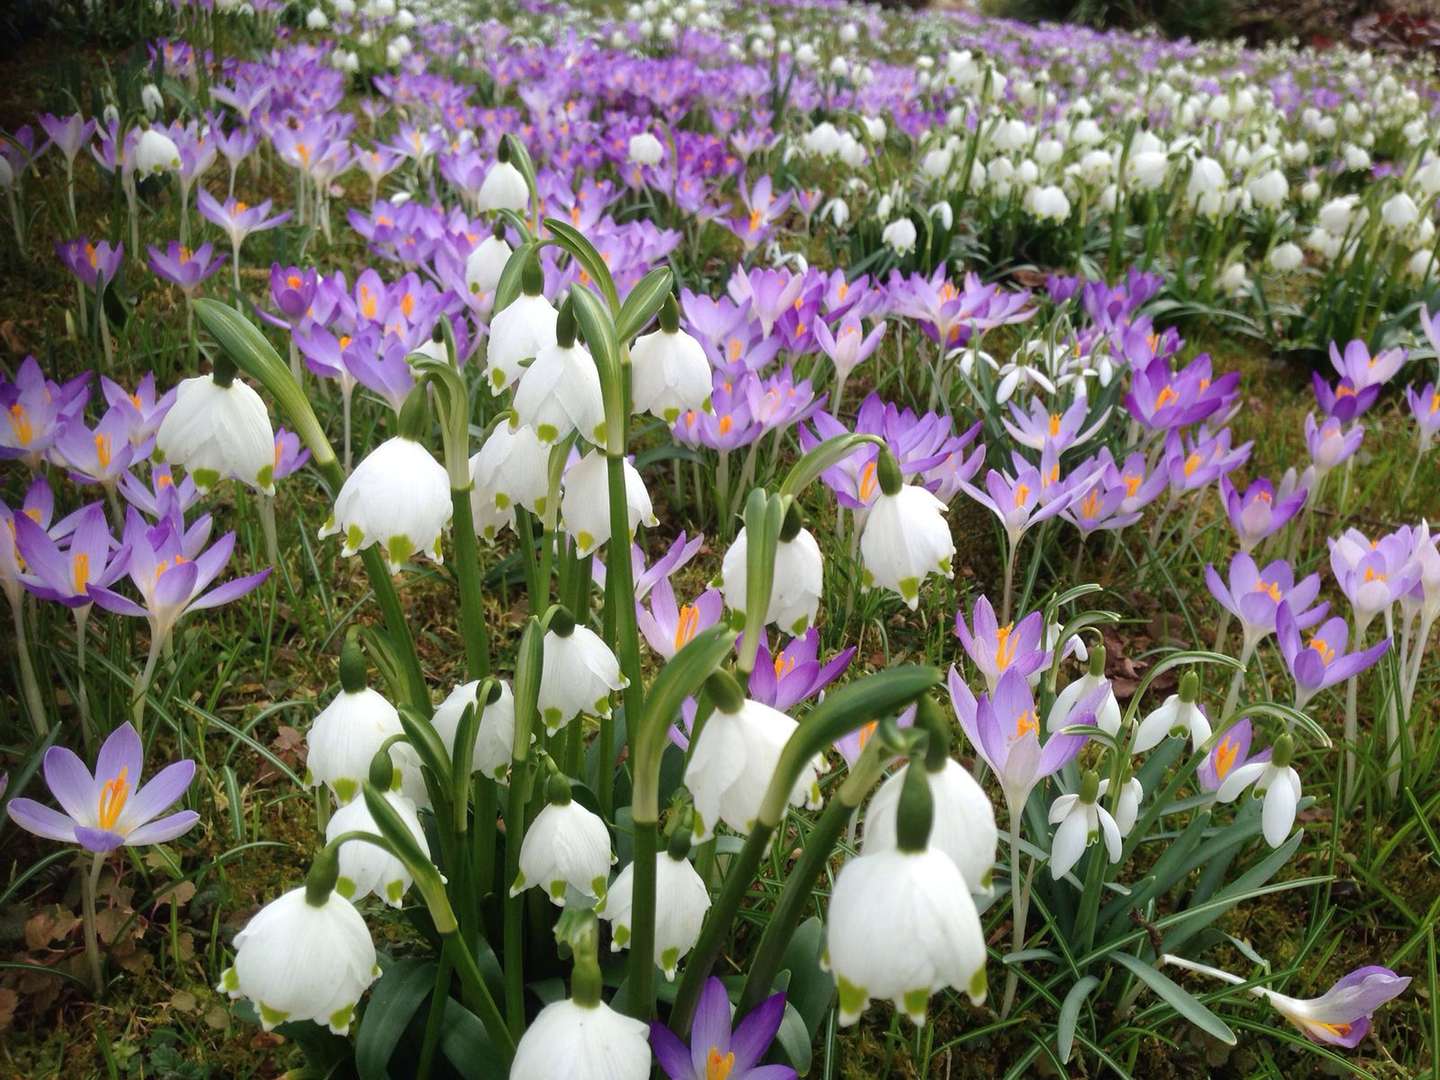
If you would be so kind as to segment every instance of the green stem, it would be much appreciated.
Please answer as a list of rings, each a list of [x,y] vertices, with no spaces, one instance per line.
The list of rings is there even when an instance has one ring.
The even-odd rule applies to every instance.
[[[82,915],[86,955],[94,994],[97,1000],[103,996],[104,984],[101,953],[99,945],[96,906],[96,899],[99,881],[105,860],[105,852],[94,852],[89,872],[82,880]]]
[[[1010,885],[1012,916],[1012,952],[1018,952],[1023,948],[1027,915],[1019,867],[1020,859],[1020,809],[1013,806],[1009,808]],[[1005,1018],[1013,1005],[1018,984],[1018,972],[1012,966],[1007,974],[1006,985],[1000,1015]]]
[[[508,1062],[514,1055],[517,1038],[508,1030],[494,999],[487,987],[472,955],[455,932],[444,936],[444,952],[450,959],[460,977],[466,1006],[480,1018],[492,1042]]]
[[[508,895],[508,884],[518,876],[520,851],[524,833],[525,796],[524,763],[516,761],[512,774],[506,812],[506,852],[505,875],[500,887],[505,890],[503,929],[506,1018],[511,1035],[518,1039],[525,1029],[523,955],[523,912],[524,894],[512,897]]]
[[[635,821],[634,826],[634,864],[628,997],[625,1010],[637,1019],[648,1020],[654,1011],[654,958],[657,876],[656,863],[658,840],[658,823],[653,821],[643,822]]]
[[[430,1007],[427,1017],[417,1073],[418,1080],[427,1080],[430,1076],[448,999],[452,968],[449,950],[443,951],[437,966],[435,983],[432,992]]]
[[[464,640],[468,677],[472,680],[484,679],[489,673],[489,640],[484,611],[480,572],[478,543],[474,531],[470,505],[470,492],[468,485],[464,490],[452,489],[454,559],[460,594],[461,629]]]
[[[15,630],[15,644],[27,709],[37,735],[43,738],[48,732],[48,723],[41,693],[28,646],[24,614],[25,595],[21,593],[12,605]]]
[[[497,831],[497,784],[489,777],[477,776],[473,779],[475,816],[473,832],[473,859],[475,871],[476,899],[482,898],[490,894],[494,888],[495,850]]]

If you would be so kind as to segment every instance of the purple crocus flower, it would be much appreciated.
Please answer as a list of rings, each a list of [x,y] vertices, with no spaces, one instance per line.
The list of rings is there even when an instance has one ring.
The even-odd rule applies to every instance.
[[[1340,537],[1328,539],[1333,574],[1351,604],[1358,633],[1362,634],[1373,618],[1388,609],[1397,599],[1410,591],[1419,579],[1419,569],[1413,562],[1414,545],[1409,529],[1403,529],[1372,542],[1357,529],[1349,528]]]
[[[1231,372],[1212,380],[1212,366],[1209,354],[1199,354],[1182,370],[1172,373],[1166,360],[1156,359],[1135,373],[1131,389],[1123,400],[1133,419],[1153,430],[1171,430],[1207,419],[1227,407],[1239,382],[1238,372]]]
[[[314,268],[282,267],[277,263],[273,263],[270,272],[270,294],[279,316],[262,313],[265,319],[275,325],[295,328],[310,314],[319,282],[318,276]]]
[[[1380,390],[1379,383],[1358,391],[1350,378],[1341,378],[1334,388],[1317,372],[1312,372],[1312,387],[1318,404],[1326,416],[1335,418],[1347,423],[1368,409],[1378,397]]]
[[[692,560],[704,544],[704,534],[700,533],[691,539],[682,531],[666,551],[652,566],[646,567],[644,551],[637,545],[632,545],[631,553],[635,595],[637,601],[641,601],[659,581],[666,580]],[[595,565],[598,572],[596,578],[597,585],[603,588],[603,564],[596,558]]]
[[[781,270],[751,269],[747,275],[737,267],[728,284],[728,292],[736,303],[750,302],[752,314],[761,324],[762,338],[768,339],[776,321],[799,297],[805,285],[805,276]]]
[[[267,217],[272,207],[272,201],[267,199],[254,206],[228,197],[223,204],[203,189],[197,194],[197,208],[203,217],[224,231],[231,242],[232,250],[237,251],[250,234],[275,228],[289,220],[291,214],[289,210],[272,217]]]
[[[185,537],[171,521],[150,527],[132,508],[128,512],[123,542],[131,550],[126,573],[142,597],[139,604],[109,589],[92,588],[92,596],[101,607],[118,614],[147,618],[151,629],[152,653],[168,638],[179,619],[189,612],[221,606],[251,592],[269,576],[271,568],[209,588],[228,562],[236,540],[233,531],[224,535],[206,550],[187,555]]]
[[[1298,629],[1305,629],[1321,620],[1329,610],[1328,601],[1310,609],[1319,592],[1321,581],[1317,572],[1296,583],[1291,565],[1285,560],[1278,558],[1260,570],[1250,554],[1242,551],[1233,556],[1230,564],[1228,585],[1221,580],[1213,565],[1207,565],[1205,572],[1207,587],[1217,602],[1241,621],[1245,643],[1241,654],[1247,656],[1259,642],[1276,629],[1276,612],[1280,603],[1286,603]]]
[[[650,590],[648,610],[642,602],[636,602],[637,625],[653,651],[667,660],[671,658],[700,632],[716,624],[723,614],[723,598],[717,589],[706,589],[691,603],[678,607],[669,577],[662,577]]]
[[[1014,670],[1027,679],[1050,662],[1050,654],[1043,648],[1044,622],[1042,612],[1033,612],[1014,623],[1000,626],[991,603],[986,596],[981,595],[974,604],[972,615],[973,628],[965,622],[963,611],[957,611],[955,618],[955,634],[992,691],[1006,672]]]
[[[856,652],[856,647],[848,647],[823,666],[818,660],[819,634],[812,626],[804,635],[792,639],[772,657],[765,632],[762,627],[754,668],[748,682],[748,697],[783,712],[821,692],[844,672]],[[741,641],[737,641],[737,651],[743,647]]]
[[[1051,734],[1042,746],[1040,739],[1041,723],[1027,678],[1012,666],[1002,674],[992,694],[982,694],[977,700],[952,666],[947,677],[952,705],[971,744],[995,774],[1005,796],[1012,818],[1024,805],[1034,787],[1075,758],[1087,739],[1084,735]],[[1068,726],[1094,724],[1094,710],[1106,693],[1103,686],[1074,708],[1068,717]]]
[[[1012,549],[1016,547],[1026,531],[1035,525],[1062,512],[1093,483],[1095,476],[1086,477],[1083,487],[1078,483],[1082,475],[1077,472],[1063,482],[1070,490],[1056,490],[1048,500],[1041,498],[1046,493],[1040,470],[1031,464],[1019,469],[1013,478],[994,469],[988,470],[985,482],[986,491],[982,492],[967,481],[959,485],[971,498],[995,514],[1005,529]]]
[[[1349,629],[1345,620],[1337,616],[1325,621],[1306,643],[1301,642],[1299,625],[1286,603],[1282,602],[1276,610],[1276,628],[1280,650],[1295,683],[1295,707],[1300,710],[1318,692],[1352,677],[1369,668],[1388,650],[1391,640],[1387,637],[1362,652],[1346,653]]]
[[[1125,506],[1136,498],[1132,492],[1140,487],[1138,481],[1132,489],[1131,479],[1123,475],[1115,465],[1107,449],[1102,448],[1102,452],[1078,468],[1076,473],[1089,473],[1098,477],[1082,497],[1071,503],[1061,516],[1076,526],[1085,537],[1098,530],[1115,530],[1126,528],[1140,519],[1139,509],[1126,511]]]
[[[1184,436],[1177,430],[1172,430],[1167,438],[1165,450],[1165,467],[1170,479],[1172,491],[1178,493],[1206,487],[1213,481],[1238,467],[1248,460],[1253,444],[1249,442],[1232,449],[1230,428],[1222,428],[1217,434],[1211,435],[1202,428],[1192,437]]]
[[[1087,432],[1082,435],[1081,430],[1088,413],[1089,403],[1084,397],[1077,398],[1063,413],[1051,413],[1042,398],[1031,398],[1029,413],[1024,412],[1013,401],[1010,405],[1012,419],[1001,418],[1003,425],[1017,443],[1038,452],[1050,444],[1060,453],[1085,440],[1103,425],[1108,412]]]
[[[0,402],[4,422],[0,424],[0,459],[19,458],[33,469],[38,469],[53,445],[62,427],[82,411],[89,392],[88,374],[60,385],[46,379],[32,355],[23,361],[12,383],[0,378]]]
[[[75,158],[94,132],[97,123],[93,120],[86,121],[81,113],[77,113],[64,118],[47,113],[39,116],[39,121],[49,139],[49,144],[57,147],[66,159],[67,168],[71,167]]]
[[[868,334],[864,333],[861,319],[852,312],[845,315],[833,333],[824,319],[817,319],[813,325],[813,333],[817,343],[826,356],[830,358],[836,370],[837,380],[836,397],[838,401],[844,383],[855,368],[873,354],[886,332],[887,324],[883,321],[877,322]]]
[[[43,762],[45,781],[64,813],[27,798],[13,798],[7,809],[12,819],[28,832],[61,842],[77,844],[93,853],[109,853],[124,845],[130,847],[167,842],[189,830],[199,820],[197,812],[186,810],[156,818],[182,796],[193,779],[196,764],[187,758],[167,765],[146,785],[139,784],[144,762],[143,746],[135,729],[127,722],[115,730],[100,747],[93,775],[74,751],[55,745],[46,752]]]
[[[1253,736],[1251,721],[1246,717],[1226,730],[1197,769],[1197,777],[1202,788],[1208,792],[1216,792],[1228,776],[1237,768],[1247,764],[1268,762],[1272,752],[1268,747],[1251,757],[1249,751]]]
[[[169,465],[151,464],[149,483],[140,480],[132,472],[122,476],[118,488],[126,502],[151,518],[158,520],[170,516],[172,512],[183,516],[200,496],[192,478],[187,475],[177,482]]]
[[[310,451],[302,446],[298,435],[282,427],[277,430],[275,436],[275,449],[273,479],[277,481],[291,475],[306,464],[310,458]]]
[[[48,530],[24,513],[12,519],[15,547],[26,563],[21,579],[34,594],[72,608],[88,607],[93,601],[92,588],[107,588],[126,571],[129,551],[122,547],[117,550],[106,517],[103,503],[97,502],[85,507],[66,521],[69,530],[68,549],[63,552]]]
[[[1220,494],[1228,517],[1237,534],[1242,551],[1251,552],[1259,542],[1283,528],[1305,504],[1309,492],[1304,488],[1289,492],[1280,491],[1278,499],[1274,485],[1267,479],[1257,479],[1242,494],[1236,490],[1227,477],[1221,476],[1220,481]]]
[[[1418,457],[1427,453],[1432,441],[1440,430],[1440,388],[1434,383],[1428,383],[1416,393],[1414,387],[1407,388],[1406,397],[1417,425],[1419,444],[1416,452]]]
[[[176,391],[173,387],[163,395],[157,395],[154,372],[147,372],[133,393],[127,391],[119,384],[105,376],[101,377],[102,393],[108,406],[122,411],[128,421],[130,443],[137,448],[137,457],[148,453],[140,450],[153,436],[175,399]]]
[[[111,406],[92,431],[79,417],[70,421],[60,430],[53,452],[70,471],[73,478],[82,483],[98,483],[112,491],[135,457],[136,449],[131,440],[131,422],[133,414],[120,407]]]
[[[207,242],[192,251],[172,240],[163,253],[153,245],[147,247],[148,265],[157,276],[177,286],[187,298],[192,298],[201,284],[220,269],[227,257],[215,252],[212,244]]]
[[[1322,477],[1335,467],[1349,458],[1357,451],[1364,437],[1364,426],[1356,422],[1347,430],[1342,421],[1335,417],[1327,418],[1322,424],[1317,425],[1313,414],[1307,414],[1304,427],[1307,445],[1318,477]]]
[[[834,742],[835,749],[839,752],[849,768],[853,768],[878,728],[878,721],[870,721]],[[902,711],[896,718],[896,727],[902,730],[913,727],[917,713],[917,706],[911,705]]]
[[[729,999],[721,979],[712,976],[707,980],[697,1003],[691,1027],[689,1047],[660,1022],[651,1021],[651,1045],[656,1059],[670,1080],[794,1080],[797,1072],[787,1065],[758,1065],[774,1040],[785,1012],[785,993],[776,993],[763,1001],[737,1024],[733,1024]]]
[[[1359,968],[1345,975],[1319,997],[1308,999],[1295,999],[1258,986],[1255,991],[1266,998],[1280,1013],[1312,1041],[1347,1048],[1355,1048],[1370,1030],[1373,1013],[1381,1006],[1405,991],[1412,980],[1382,966],[1372,965]]]
[[[118,243],[112,247],[106,240],[95,244],[83,237],[67,242],[57,242],[55,249],[58,258],[83,286],[91,290],[103,289],[109,282],[113,281],[124,259],[124,243]]]
[[[1346,344],[1343,355],[1334,342],[1330,342],[1329,353],[1332,364],[1342,379],[1347,379],[1358,393],[1385,383],[1399,371],[1407,359],[1405,350],[1397,347],[1383,350],[1372,356],[1364,340],[1355,339]]]

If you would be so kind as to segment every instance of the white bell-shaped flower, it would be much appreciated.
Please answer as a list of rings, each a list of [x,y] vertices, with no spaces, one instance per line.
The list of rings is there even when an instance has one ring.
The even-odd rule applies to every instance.
[[[310,904],[305,886],[286,893],[263,907],[234,939],[236,953],[233,965],[225,971],[216,989],[234,999],[244,997],[254,1003],[266,1032],[284,1022],[311,1020],[342,1036],[348,1032],[358,1000],[381,973],[367,925],[353,905],[336,891],[330,891],[322,903]]]
[[[576,541],[578,555],[584,557],[611,540],[611,525],[606,456],[598,450],[594,450],[570,466],[562,479],[561,523],[565,532]],[[626,537],[627,546],[639,524],[654,526],[657,522],[650,497],[639,473],[627,459],[622,462],[630,536]]]
[[[1122,838],[1127,837],[1136,824],[1139,808],[1144,796],[1144,791],[1140,780],[1132,775],[1123,786],[1117,802],[1114,817]],[[1110,782],[1108,778],[1101,781],[1099,796],[1104,797],[1109,790]]]
[[[978,1005],[986,996],[986,951],[983,930],[965,878],[952,858],[928,844],[933,814],[932,788],[919,768],[907,776],[898,803],[896,822],[897,844],[893,849],[865,853],[845,864],[835,882],[830,902],[824,963],[837,979],[840,1024],[854,1024],[873,998],[889,999],[918,1026],[924,1022],[929,996],[946,987],[964,991]]]
[[[1136,733],[1133,751],[1139,753],[1152,749],[1170,735],[1187,735],[1196,750],[1211,737],[1211,725],[1198,701],[1198,676],[1188,671],[1181,681],[1179,692],[1168,696],[1160,705],[1141,720]]]
[[[472,771],[502,781],[512,761],[515,722],[513,693],[508,683],[500,681],[496,698],[482,708],[473,751]],[[432,724],[452,759],[459,723],[467,706],[479,704],[477,698],[480,682],[476,680],[456,686],[441,704],[434,709]]]
[[[465,264],[465,285],[473,297],[487,297],[495,292],[506,264],[513,253],[502,233],[498,231],[484,238],[470,253]]]
[[[698,940],[711,900],[704,882],[687,857],[675,854],[673,850],[661,854],[656,860],[656,895],[662,900],[656,905],[655,922],[654,959],[668,980],[673,980],[680,960],[690,951]],[[633,862],[621,870],[596,913],[612,924],[611,951],[617,951],[629,947],[632,929],[633,875]]]
[[[823,558],[814,536],[802,526],[789,541],[782,537],[777,545],[771,597],[765,621],[792,635],[802,635],[815,621],[823,589]],[[721,587],[726,604],[732,611],[743,614],[747,607],[747,579],[748,545],[746,530],[741,528],[722,560]]]
[[[222,479],[234,478],[266,494],[274,494],[275,439],[264,401],[250,386],[224,372],[186,379],[177,386],[175,399],[156,432],[156,446],[169,463],[182,465],[203,494]]]
[[[555,344],[558,312],[543,295],[543,275],[538,262],[531,259],[522,273],[522,293],[493,317],[490,324],[486,357],[486,367],[490,386],[495,393],[515,384],[521,376],[523,362],[533,358],[543,349]]]
[[[519,857],[519,873],[509,888],[512,897],[531,887],[543,888],[554,904],[564,907],[568,888],[592,899],[605,895],[610,867],[615,861],[607,828],[602,819],[572,799],[568,780],[557,774],[549,779],[547,804],[526,830]]]
[[[1257,798],[1263,795],[1262,832],[1271,848],[1279,848],[1286,840],[1293,826],[1302,792],[1300,777],[1291,764],[1294,749],[1292,736],[1286,734],[1277,739],[1269,760],[1252,760],[1235,768],[1225,777],[1216,793],[1217,802],[1230,803],[1252,784]]]
[[[367,842],[353,840],[342,844],[338,850],[339,875],[335,889],[348,900],[355,902],[373,894],[394,908],[399,907],[414,880],[404,863],[385,849]],[[379,830],[363,798],[353,800],[334,812],[326,829],[327,844],[346,832],[357,831],[378,834]],[[413,801],[400,792],[388,791],[382,795],[404,823],[421,851],[429,857],[429,846]]]
[[[381,694],[365,685],[363,661],[356,645],[349,641],[342,652],[341,669],[342,692],[317,715],[307,736],[307,779],[310,784],[325,784],[339,803],[345,804],[354,799],[369,772],[373,758],[387,738],[404,734],[398,712]],[[417,784],[424,791],[418,756],[408,743],[395,743],[390,748],[392,761],[401,774],[403,789],[412,794]]]
[[[318,533],[321,540],[337,533],[344,536],[342,555],[350,556],[379,542],[392,573],[398,573],[405,562],[422,551],[438,564],[443,561],[440,545],[441,533],[452,517],[453,507],[446,469],[418,442],[402,435],[388,439],[363,459],[343,484],[331,515]]]
[[[500,528],[514,527],[516,505],[522,506],[541,516],[545,513],[548,499],[548,450],[531,427],[500,422],[494,429],[479,450],[470,460],[472,518],[477,534],[492,542]]]
[[[160,129],[150,128],[142,133],[135,148],[135,171],[141,178],[168,172],[179,172],[182,164],[179,150],[175,142]]]
[[[590,352],[576,341],[573,311],[567,302],[557,323],[557,343],[540,349],[520,378],[514,397],[514,409],[519,422],[535,431],[541,443],[548,446],[577,430],[582,438],[595,443],[603,442],[605,417],[603,394],[598,370]]]
[[[1053,801],[1049,814],[1049,822],[1058,826],[1051,844],[1050,869],[1053,878],[1058,879],[1066,875],[1079,860],[1087,846],[1102,836],[1110,862],[1119,862],[1122,850],[1122,837],[1117,822],[1100,800],[1108,789],[1108,780],[1102,783],[1093,772],[1087,772],[1083,778],[1080,792],[1061,795]]]
[[[660,329],[638,338],[631,348],[632,403],[636,412],[647,412],[672,424],[683,411],[705,409],[710,399],[713,382],[712,370],[703,348],[696,339],[678,328],[678,313],[672,296],[661,309]]]
[[[610,694],[627,686],[629,682],[621,673],[615,654],[597,634],[585,627],[573,625],[567,617],[555,616],[543,640],[543,665],[537,705],[548,733],[552,735],[582,712],[608,717],[610,711]]]
[[[685,772],[685,782],[692,794],[695,810],[695,841],[707,841],[721,821],[743,835],[752,828],[777,767],[781,752],[798,724],[779,710],[750,699],[740,698],[730,710],[719,704],[701,729]],[[789,795],[791,805],[820,806],[818,775],[825,765],[818,757],[805,764]]]
[[[512,1080],[649,1080],[652,1062],[648,1025],[618,1012],[600,1000],[586,1006],[572,999],[547,1004],[529,1025],[519,1042],[508,1074]]]
[[[1053,732],[1066,727],[1077,706],[1084,703],[1088,710],[1093,704],[1095,724],[1112,737],[1119,731],[1124,716],[1109,680],[1103,674],[1107,654],[1102,647],[1097,647],[1089,653],[1089,666],[1086,674],[1068,683],[1056,697],[1047,718],[1047,730]]]
[[[937,572],[948,576],[955,548],[949,526],[944,516],[945,504],[925,488],[901,483],[898,466],[888,451],[882,451],[877,471],[881,489],[868,513],[860,543],[865,586],[886,588],[899,594],[911,610],[917,609],[920,584],[929,573]]]
[[[956,761],[947,757],[941,769],[926,772],[935,809],[929,846],[949,856],[960,870],[971,893],[978,896],[990,895],[998,832],[991,801],[975,778]],[[908,764],[888,777],[873,796],[865,815],[863,852],[869,853],[893,849],[897,845],[896,814],[905,778],[912,765]]]
[[[485,212],[507,209],[523,215],[527,209],[529,200],[529,189],[524,176],[519,169],[507,161],[498,161],[488,171],[477,196],[477,203],[480,210]]]

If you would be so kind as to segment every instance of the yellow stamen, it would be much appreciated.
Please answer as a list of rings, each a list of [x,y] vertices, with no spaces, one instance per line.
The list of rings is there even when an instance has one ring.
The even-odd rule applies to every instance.
[[[1183,471],[1186,478],[1189,478],[1198,468],[1202,464],[1203,458],[1197,453],[1192,452],[1187,458],[1183,467]]]
[[[1125,485],[1128,497],[1134,497],[1139,487],[1143,481],[1143,476],[1130,474],[1122,477]]]
[[[1025,505],[1028,500],[1030,492],[1029,486],[1023,483],[1016,485],[1014,492],[1014,506],[1019,507]]]
[[[74,592],[80,594],[86,593],[89,577],[89,569],[88,554],[82,552],[72,555],[72,581]]]
[[[694,637],[698,629],[699,611],[694,605],[684,605],[680,610],[674,637],[674,646],[678,650],[691,641]]]
[[[108,469],[112,458],[110,436],[103,434],[95,434],[94,439],[97,461],[100,469]]]
[[[729,434],[733,428],[734,424],[733,415],[727,414],[720,418],[718,425],[718,429],[721,435]]]
[[[1156,399],[1156,409],[1162,408],[1179,399],[1178,393],[1169,386],[1165,386],[1160,391]]]
[[[862,501],[868,502],[874,495],[878,486],[876,461],[870,461],[861,470],[859,486],[859,494]]]
[[[122,767],[118,775],[104,784],[99,797],[97,811],[97,824],[103,830],[109,831],[114,827],[126,803],[129,794],[128,767]]]
[[[10,423],[18,443],[22,446],[28,446],[34,438],[34,430],[26,409],[21,403],[17,402],[10,407],[9,414]]]
[[[1039,727],[1037,713],[1032,709],[1021,713],[1016,717],[1015,736],[1018,740],[1028,734],[1038,735]]]
[[[1228,734],[1215,749],[1214,767],[1217,777],[1223,781],[1236,762],[1239,751],[1239,746]]]
[[[705,1080],[727,1080],[733,1070],[735,1059],[734,1051],[721,1055],[718,1048],[712,1045],[707,1056],[706,1075]]]
[[[997,645],[995,655],[995,662],[998,671],[1004,671],[1014,659],[1018,643],[1011,640],[1013,629],[1013,623],[998,627],[997,634]]]
[[[1059,414],[1052,414],[1049,417],[1048,432],[1051,437],[1059,436],[1061,423],[1061,418]]]
[[[1322,661],[1325,665],[1329,665],[1335,658],[1335,649],[1317,635],[1308,643],[1308,647],[1318,653]]]

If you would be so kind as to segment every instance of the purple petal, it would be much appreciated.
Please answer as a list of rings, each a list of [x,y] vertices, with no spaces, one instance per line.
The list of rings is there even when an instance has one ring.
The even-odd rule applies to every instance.
[[[730,1004],[723,984],[720,979],[713,976],[707,979],[693,1017],[691,1035],[691,1060],[697,1075],[705,1076],[708,1055],[712,1047],[723,1056],[729,1051],[731,1039],[731,1017]]]
[[[93,820],[95,813],[97,786],[89,771],[79,757],[65,747],[53,746],[46,753],[43,763],[46,782],[54,796],[68,815],[78,821]]]
[[[264,582],[270,575],[273,568],[267,568],[258,573],[229,581],[213,589],[189,605],[189,611],[202,610],[226,604],[247,594]]]
[[[97,756],[94,782],[97,787],[124,775],[131,791],[138,785],[143,768],[144,755],[143,746],[137,732],[130,723],[126,721],[106,739]]]
[[[67,843],[77,843],[75,822],[69,817],[28,798],[18,797],[9,802],[7,809],[10,816],[19,826],[36,835]]]
[[[772,995],[751,1011],[736,1028],[731,1039],[730,1051],[735,1054],[734,1071],[744,1076],[757,1061],[761,1059],[773,1041],[783,1018],[785,1009],[785,994],[781,992]]]
[[[76,826],[75,831],[75,839],[81,846],[90,851],[100,853],[106,853],[116,850],[125,843],[125,839],[116,833],[101,829],[82,826]]]
[[[187,810],[175,813],[142,826],[129,833],[122,841],[129,847],[166,842],[188,831],[199,819],[199,815],[193,811]]]
[[[193,595],[197,574],[197,565],[193,562],[187,561],[171,565],[159,574],[155,581],[153,598],[157,608],[184,607]]]
[[[692,1068],[689,1048],[663,1024],[653,1021],[650,1025],[650,1037],[651,1047],[655,1057],[670,1080],[694,1080],[695,1074]]]
[[[133,617],[145,617],[148,613],[144,607],[108,588],[92,586],[88,593],[89,598],[102,608],[113,613]]]
[[[185,759],[166,766],[128,800],[117,824],[122,830],[132,831],[143,825],[178,800],[184,793],[192,781],[195,771],[194,760]]]
[[[744,1075],[744,1080],[796,1080],[797,1074],[795,1070],[788,1065],[767,1065],[752,1069]]]

